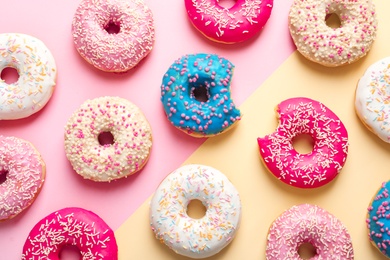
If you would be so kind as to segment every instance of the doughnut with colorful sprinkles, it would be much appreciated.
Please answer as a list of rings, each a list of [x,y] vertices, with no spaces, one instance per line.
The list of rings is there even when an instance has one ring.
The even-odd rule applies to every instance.
[[[5,33],[0,35],[0,72],[9,67],[16,69],[19,77],[16,82],[8,84],[4,80],[0,78],[0,120],[10,120],[24,118],[29,116],[41,110],[48,102],[52,95],[56,84],[57,72],[56,64],[53,56],[50,51],[42,41],[29,35],[14,33]]]
[[[46,166],[40,154],[30,142],[14,137],[6,137],[0,135],[0,222],[12,218],[16,216],[31,205],[38,195],[44,183],[46,172]]]
[[[157,239],[164,243],[175,252],[178,254],[197,259],[204,258],[217,254],[231,242],[235,236],[238,229],[241,217],[241,204],[238,192],[226,176],[219,171],[211,167],[197,164],[183,166],[169,174],[162,182],[157,189],[150,203],[150,223]],[[191,218],[187,213],[187,206],[193,200],[200,200],[206,209],[205,215],[199,219]]]
[[[229,8],[225,8],[218,3],[218,0],[185,0],[185,6],[187,11],[188,17],[195,28],[208,38],[216,42],[231,44],[245,41],[257,35],[264,26],[270,17],[273,6],[273,0],[237,0],[233,6]]]
[[[98,69],[109,72],[124,72],[131,69],[150,53],[153,47],[155,38],[155,34],[153,14],[143,0],[82,0],[75,13],[72,24],[72,31],[74,43],[79,54],[89,63]]]
[[[241,119],[241,113],[235,106],[231,98],[230,85],[233,75],[234,65],[226,59],[214,54],[190,54],[182,57],[174,62],[163,76],[161,88],[161,99],[166,114],[170,122],[177,128],[194,137],[204,137],[213,136],[222,133],[231,128]]]
[[[302,188],[314,188],[322,186],[333,180],[341,170],[345,163],[347,157],[348,145],[348,134],[346,128],[338,117],[328,108],[320,102],[308,98],[299,97],[287,99],[278,105],[276,110],[279,120],[279,124],[275,132],[262,138],[258,138],[258,143],[261,157],[263,162],[269,171],[276,177],[283,182],[292,186]],[[293,141],[296,136],[304,134],[311,136],[314,142],[314,146],[311,152],[304,154],[298,153],[293,146]]]
[[[382,140],[387,143],[390,143],[390,104],[389,100],[390,84],[389,78],[390,74],[390,57],[387,57],[376,62],[370,66],[359,80],[355,94],[355,110],[362,123]]]
[[[115,236],[113,231],[99,216],[92,212],[81,208],[70,207],[61,209],[50,214],[42,219],[33,227],[28,236],[23,247],[22,260],[41,259],[58,259],[62,248],[67,245],[75,246],[79,249],[82,259],[110,259],[114,260],[118,259],[118,248]]]
[[[373,246],[379,250],[382,254],[389,258],[390,258],[390,218],[389,220],[390,212],[390,199],[389,197],[390,183],[388,180],[387,182],[383,182],[381,186],[374,196],[370,203],[368,207],[367,220],[366,219],[367,225],[369,238]]]
[[[76,172],[85,178],[95,181],[107,182],[133,174],[141,170],[148,161],[152,145],[152,134],[150,125],[143,113],[136,105],[123,98],[106,96],[85,101],[73,114],[69,120],[65,128],[65,149],[66,155]]]
[[[316,252],[314,257],[309,259],[350,260],[354,260],[354,252],[351,237],[348,231],[342,222],[330,213],[316,205],[302,204],[290,208],[280,215],[272,224],[269,230],[267,238],[266,256],[266,260],[279,260],[283,259],[294,260],[301,260],[298,250],[302,245],[306,243],[310,244],[314,247]]]
[[[374,3],[370,0],[294,0],[289,13],[289,25],[290,33],[298,51],[306,58],[312,61],[326,66],[333,67],[352,63],[365,56],[371,48],[376,37],[377,27],[377,22]],[[326,16],[331,14],[336,14],[340,21],[340,28],[332,28],[326,24]]]

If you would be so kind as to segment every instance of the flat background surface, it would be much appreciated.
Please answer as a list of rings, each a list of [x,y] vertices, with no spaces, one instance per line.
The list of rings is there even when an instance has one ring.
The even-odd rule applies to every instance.
[[[0,33],[13,32],[29,34],[42,40],[52,52],[57,62],[58,74],[57,84],[53,97],[43,110],[29,118],[15,121],[0,121],[0,134],[17,136],[32,142],[41,153],[47,164],[47,178],[42,191],[32,206],[14,219],[0,223],[0,250],[2,259],[20,259],[22,247],[30,230],[41,218],[58,209],[70,206],[84,207],[100,215],[116,232],[119,247],[120,259],[181,259],[154,238],[149,226],[148,205],[150,197],[162,179],[173,170],[186,163],[198,163],[213,166],[226,174],[239,190],[243,206],[243,216],[240,230],[230,246],[212,259],[264,259],[265,244],[268,227],[277,216],[294,204],[305,203],[317,204],[337,216],[347,227],[351,234],[354,245],[356,259],[385,259],[369,244],[365,223],[366,208],[375,191],[388,177],[390,146],[380,141],[361,124],[354,112],[354,93],[357,81],[370,64],[389,55],[390,36],[385,27],[390,21],[386,11],[390,6],[386,1],[375,1],[379,23],[378,37],[369,55],[354,64],[338,68],[326,68],[309,62],[296,52],[288,32],[287,17],[292,0],[276,1],[270,19],[258,37],[242,44],[224,45],[211,42],[194,29],[187,18],[183,2],[176,0],[157,1],[145,0],[155,16],[156,40],[153,51],[137,67],[125,74],[105,73],[97,70],[82,59],[74,48],[71,33],[71,22],[79,1],[39,0],[33,1],[22,0],[2,2],[3,13],[0,17]],[[314,190],[297,190],[281,183],[266,171],[259,158],[256,138],[272,132],[277,124],[273,109],[280,101],[295,96],[306,96],[322,102],[334,111],[345,124],[349,133],[350,147],[347,162],[339,177],[324,187]],[[154,142],[149,162],[139,174],[111,183],[96,183],[83,179],[74,172],[66,159],[63,146],[63,130],[69,117],[85,100],[106,95],[119,96],[130,100],[141,108],[152,125]],[[208,140],[191,138],[173,128],[166,119],[159,100],[161,79],[170,64],[184,54],[200,52],[216,53],[228,59],[236,66],[232,83],[232,97],[245,116],[235,129],[223,135]]]

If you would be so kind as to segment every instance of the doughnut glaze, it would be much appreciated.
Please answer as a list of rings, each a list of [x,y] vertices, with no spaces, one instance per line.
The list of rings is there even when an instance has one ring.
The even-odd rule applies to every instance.
[[[169,121],[177,128],[190,135],[197,137],[213,136],[224,132],[229,129],[241,119],[241,113],[235,106],[231,97],[230,87],[233,74],[234,66],[231,62],[215,54],[192,54],[186,55],[175,61],[164,75],[162,80],[161,91],[161,99],[164,109]],[[204,87],[207,92],[207,101],[200,101],[195,97],[195,91]]]
[[[80,55],[89,63],[98,69],[110,72],[124,72],[130,70],[135,66],[150,53],[153,47],[155,39],[154,19],[151,11],[143,0],[82,0],[75,13],[72,24],[72,33],[75,46]],[[118,33],[109,33],[109,26],[119,28]]]
[[[280,215],[272,224],[269,230],[267,238],[266,257],[267,260],[279,260],[283,259],[294,260],[301,260],[298,251],[299,247],[305,243],[311,244],[316,250],[316,255],[312,259],[354,260],[354,252],[351,237],[348,231],[341,221],[325,210],[316,205],[302,204],[290,208]]]
[[[390,102],[389,98],[390,88],[390,83],[389,79],[390,71],[390,57],[385,58],[380,60],[371,65],[360,79],[357,85],[355,96],[355,110],[358,116],[365,126],[382,140],[387,143],[390,143],[390,120],[389,116],[390,112]]]
[[[371,48],[376,36],[377,26],[377,22],[374,3],[370,0],[294,0],[289,13],[289,27],[290,33],[298,51],[306,58],[312,61],[326,66],[333,67],[352,63],[365,56]],[[328,14],[335,14],[339,17],[341,25],[339,28],[332,28],[327,25],[325,19]]]
[[[229,44],[245,41],[257,35],[264,26],[270,17],[273,6],[273,0],[237,0],[233,6],[229,8],[222,7],[218,2],[218,0],[185,0],[185,6],[187,11],[188,17],[193,25],[205,36],[211,40]]]
[[[150,222],[157,239],[164,243],[171,249],[178,254],[193,258],[205,258],[217,254],[233,240],[239,227],[241,216],[241,204],[238,192],[226,176],[219,171],[211,167],[197,164],[183,166],[174,171],[165,178],[157,189],[150,203]],[[188,216],[187,211],[187,207],[191,200],[200,200],[206,208],[205,216],[199,219],[195,219]]]
[[[118,249],[114,233],[110,227],[97,215],[91,211],[80,208],[72,207],[61,209],[50,214],[42,219],[33,227],[28,236],[23,247],[22,260],[43,259],[59,260],[59,254],[65,245],[71,245],[76,246],[79,250],[83,260],[96,259],[102,260],[107,259],[114,260],[118,259]]]
[[[46,166],[40,154],[30,142],[14,137],[8,137],[0,135],[0,178],[1,180],[5,179],[4,182],[0,181],[0,222],[14,217],[29,207],[34,201],[38,195],[43,185],[46,173]]]
[[[14,33],[4,33],[0,35],[0,74],[3,69],[10,67],[16,69],[19,76],[16,82],[8,84],[0,77],[0,120],[11,120],[25,118],[41,110],[49,101],[53,93],[56,82],[57,70],[54,58],[50,51],[42,41],[30,35]]]
[[[338,117],[328,108],[324,104],[308,98],[298,97],[285,100],[278,105],[276,111],[279,118],[279,124],[275,132],[262,138],[258,138],[258,143],[262,160],[269,171],[276,177],[283,182],[292,186],[300,188],[316,188],[325,185],[334,179],[341,170],[345,163],[347,157],[348,147],[348,134],[346,128]],[[310,135],[314,142],[314,146],[312,151],[306,154],[297,153],[292,144],[295,137],[304,134]]]
[[[128,176],[141,170],[148,161],[152,145],[152,137],[151,128],[146,118],[140,109],[134,104],[124,98],[106,96],[85,101],[73,114],[68,121],[65,127],[65,149],[66,155],[75,171],[80,175],[87,179],[106,182]],[[111,133],[114,142],[106,144],[100,144],[99,139],[102,133]]]

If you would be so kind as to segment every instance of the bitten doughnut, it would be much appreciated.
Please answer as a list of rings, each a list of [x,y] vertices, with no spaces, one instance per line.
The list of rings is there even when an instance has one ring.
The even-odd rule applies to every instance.
[[[71,207],[61,209],[50,214],[42,219],[33,227],[28,236],[23,247],[22,260],[39,259],[60,259],[59,254],[64,246],[69,245],[75,246],[79,249],[82,259],[110,259],[114,260],[118,259],[118,249],[116,239],[113,231],[99,216],[92,212],[81,208]]]
[[[289,25],[290,33],[298,51],[306,58],[312,61],[326,66],[333,67],[352,63],[365,56],[370,49],[376,37],[377,25],[377,21],[375,11],[375,6],[371,0],[357,0],[353,1],[349,0],[294,0],[289,13]],[[327,25],[325,19],[328,14],[336,14],[340,20],[341,26],[338,28],[332,28]]]
[[[217,254],[233,240],[239,227],[241,216],[241,205],[239,195],[236,189],[226,176],[219,171],[209,166],[199,165],[193,165],[182,166],[167,176],[158,187],[150,203],[150,222],[157,239],[164,243],[171,249],[178,254],[193,258],[205,258]],[[193,200],[200,200],[206,209],[205,216],[199,219],[195,219],[188,216],[187,211],[187,206]]]
[[[72,33],[75,46],[80,55],[89,63],[98,69],[109,72],[124,72],[130,70],[151,52],[155,39],[155,34],[153,14],[143,0],[82,0],[75,13],[72,24]]]
[[[40,154],[30,142],[14,137],[0,136],[0,222],[13,218],[30,206],[34,201],[38,195],[43,185],[46,173],[46,166]]]
[[[389,195],[390,183],[388,180],[387,182],[383,182],[380,188],[375,194],[368,207],[367,220],[368,235],[371,242],[373,246],[379,250],[382,254],[389,258],[390,258],[390,221],[389,217],[390,211],[390,200]]]
[[[265,165],[272,174],[280,180],[287,184],[301,188],[314,188],[322,186],[333,180],[341,170],[345,163],[347,157],[348,145],[348,136],[346,128],[338,117],[328,108],[324,104],[308,98],[298,97],[288,99],[280,103],[276,109],[279,119],[279,124],[275,132],[262,138],[258,138],[258,143],[261,157]],[[304,154],[298,153],[293,146],[293,138],[303,134],[307,134],[313,139],[314,143],[313,149],[310,153]]]
[[[196,29],[209,39],[218,42],[230,44],[245,41],[258,34],[270,17],[273,6],[273,0],[237,0],[233,6],[229,8],[226,8],[220,5],[217,0],[185,0],[185,5],[189,19]]]
[[[73,114],[70,118],[65,128],[65,149],[66,155],[75,171],[86,179],[105,182],[121,178],[135,173],[141,170],[148,161],[149,156],[152,145],[152,134],[150,125],[142,112],[136,105],[125,99],[117,97],[109,97],[107,96],[85,101]]]
[[[389,79],[390,71],[390,57],[387,57],[371,65],[360,79],[357,85],[355,97],[355,110],[358,116],[365,126],[382,140],[387,143],[390,143],[390,103],[389,99],[390,83]]]
[[[13,33],[0,34],[0,74],[3,69],[8,67],[16,69],[18,74],[18,78],[16,82],[8,84],[2,79],[0,79],[0,120],[11,120],[25,118],[41,110],[49,101],[53,93],[56,82],[57,71],[55,61],[50,51],[42,41],[29,35]]]
[[[298,250],[300,246],[306,243],[310,244],[315,248],[316,254],[312,259],[327,259],[350,260],[354,260],[354,254],[351,237],[348,231],[341,221],[325,210],[315,205],[305,204],[301,204],[290,208],[280,215],[272,224],[269,230],[267,238],[266,255],[266,260],[282,260],[280,259],[299,260],[303,259],[299,255]]]
[[[234,65],[227,60],[214,54],[190,54],[182,57],[173,63],[163,77],[161,88],[161,100],[168,119],[175,127],[192,136],[199,137],[213,136],[224,132],[229,129],[241,119],[241,113],[235,106],[231,98],[230,86],[233,74]]]

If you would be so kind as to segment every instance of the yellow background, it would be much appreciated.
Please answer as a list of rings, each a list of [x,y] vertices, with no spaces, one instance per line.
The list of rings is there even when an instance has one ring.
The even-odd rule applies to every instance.
[[[184,164],[193,163],[209,165],[218,169],[227,175],[239,191],[242,203],[242,217],[241,226],[233,242],[218,254],[208,259],[238,260],[265,259],[266,238],[269,226],[283,211],[296,204],[307,203],[315,204],[327,210],[343,222],[351,234],[356,260],[386,259],[370,244],[365,223],[367,206],[382,182],[389,179],[390,159],[390,145],[383,142],[363,126],[354,112],[354,95],[357,82],[369,65],[382,58],[389,56],[390,48],[390,31],[385,29],[390,22],[390,16],[387,12],[390,8],[390,2],[381,0],[375,2],[379,21],[378,36],[369,54],[354,64],[336,68],[328,68],[309,62],[296,51],[273,73],[271,77],[252,94],[240,108],[243,113],[243,118],[235,128],[225,134],[209,139],[184,162]],[[279,181],[268,172],[262,163],[258,151],[257,138],[273,132],[278,123],[274,111],[275,106],[284,99],[297,96],[308,97],[322,102],[338,115],[348,130],[350,147],[346,164],[337,178],[329,184],[317,189],[305,190],[291,187]],[[120,259],[188,259],[179,256],[155,239],[149,225],[149,199],[115,232],[118,242]],[[256,73],[255,67],[252,73]],[[233,93],[239,89],[233,89]]]

